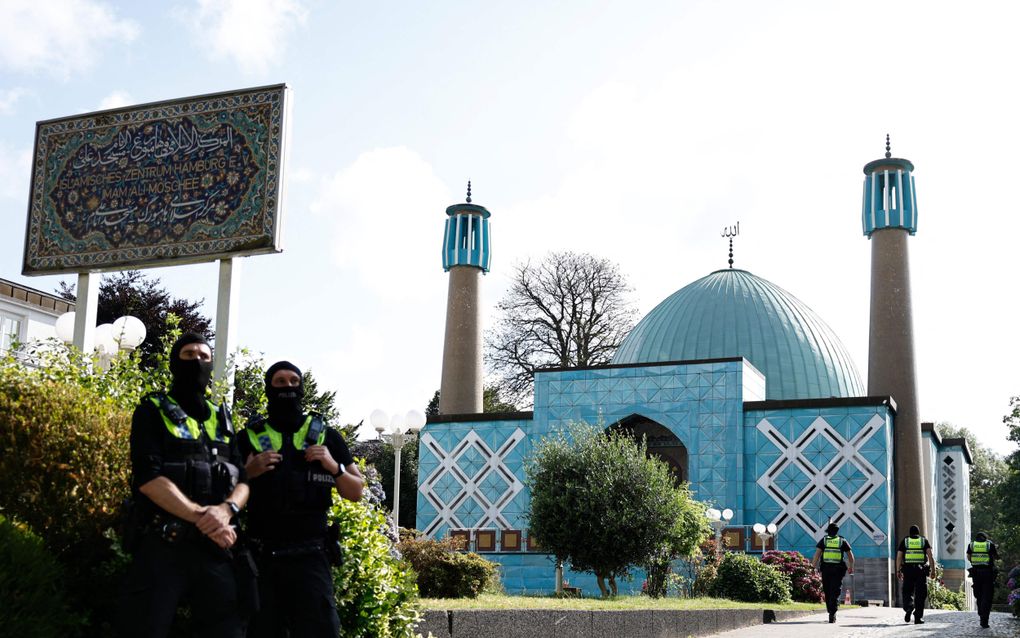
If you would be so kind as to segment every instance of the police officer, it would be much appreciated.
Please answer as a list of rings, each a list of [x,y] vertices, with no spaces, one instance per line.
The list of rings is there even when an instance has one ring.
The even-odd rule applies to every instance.
[[[988,539],[985,533],[979,531],[967,548],[966,553],[968,559],[971,563],[970,573],[973,581],[973,589],[981,627],[988,629],[994,589],[995,567],[995,561],[998,557],[996,545]]]
[[[839,527],[834,523],[830,523],[826,529],[826,534],[817,544],[812,563],[817,570],[821,564],[821,574],[827,610],[829,615],[829,623],[835,622],[842,582],[846,572],[852,574],[854,569],[854,556],[850,546],[844,538],[838,535]],[[843,558],[845,554],[849,562],[849,568]]]
[[[335,548],[335,540],[327,538],[327,512],[332,502],[332,491],[335,487],[343,497],[353,501],[360,500],[365,483],[341,435],[325,425],[319,415],[303,413],[302,406],[304,389],[301,371],[290,362],[280,361],[266,371],[267,416],[253,418],[239,437],[252,491],[246,529],[251,535],[259,571],[261,609],[253,619],[248,635],[260,638],[289,636],[336,638],[340,630],[327,551]]]
[[[137,515],[137,540],[132,564],[126,577],[120,627],[122,635],[155,638],[167,635],[180,600],[186,595],[191,605],[193,635],[238,638],[243,635],[244,625],[237,599],[237,583],[229,550],[238,538],[231,521],[248,499],[248,487],[226,408],[209,403],[205,395],[212,371],[212,351],[204,337],[190,332],[180,337],[172,346],[169,365],[173,380],[169,392],[145,395],[133,413],[130,443],[133,497]]]
[[[896,565],[898,579],[902,581],[902,602],[905,613],[904,621],[909,623],[912,612],[915,624],[923,624],[924,607],[927,596],[927,576],[935,571],[935,564],[930,543],[921,535],[917,525],[912,525],[909,529],[909,535],[902,540],[897,548]]]

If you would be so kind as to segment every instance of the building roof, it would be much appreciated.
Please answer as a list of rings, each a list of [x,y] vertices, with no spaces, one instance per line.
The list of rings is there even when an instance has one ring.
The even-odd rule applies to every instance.
[[[613,364],[636,363],[743,356],[765,375],[767,400],[784,400],[862,396],[865,392],[859,373],[842,342],[825,322],[801,301],[781,288],[744,270],[724,269],[712,273],[682,288],[663,301],[641,320],[622,343],[613,359]]]
[[[75,304],[58,296],[31,288],[5,279],[0,278],[0,299],[7,299],[23,305],[27,305],[44,312],[57,316],[74,310]]]

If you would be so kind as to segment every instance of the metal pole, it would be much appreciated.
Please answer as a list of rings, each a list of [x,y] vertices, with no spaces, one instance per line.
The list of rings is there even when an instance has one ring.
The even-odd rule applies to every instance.
[[[75,320],[72,344],[86,355],[91,355],[94,345],[94,337],[96,322],[98,302],[99,276],[93,278],[91,273],[79,273],[76,292],[77,296],[75,304]]]
[[[395,461],[394,470],[393,515],[395,530],[398,534],[399,539],[399,514],[400,494],[401,454],[403,441],[403,437],[402,433],[394,433],[392,439],[394,450]]]
[[[215,339],[214,376],[216,380],[225,380],[229,388],[224,401],[229,404],[233,394],[229,389],[232,384],[232,372],[227,376],[229,359],[236,349],[237,337],[236,330],[240,283],[240,260],[224,259],[219,261],[219,284],[217,300],[217,310],[215,328]]]

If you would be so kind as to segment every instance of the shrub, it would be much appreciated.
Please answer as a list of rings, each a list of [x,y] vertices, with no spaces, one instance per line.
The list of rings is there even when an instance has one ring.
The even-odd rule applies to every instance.
[[[484,590],[492,588],[498,581],[498,567],[475,553],[466,553],[458,551],[459,547],[452,538],[439,541],[426,538],[405,538],[398,547],[405,559],[409,561],[417,574],[418,589],[422,596],[433,598],[475,598]]]
[[[824,599],[821,577],[806,557],[795,551],[766,551],[762,557],[762,562],[775,567],[789,578],[791,584],[793,600],[801,602],[820,602]]]
[[[350,502],[334,494],[334,502],[328,517],[338,524],[343,563],[333,574],[338,614],[345,638],[413,638],[415,625],[421,616],[417,606],[417,588],[414,574],[409,564],[392,555],[390,541],[382,531],[388,526],[388,520],[381,510],[364,502]]]
[[[575,424],[566,432],[558,432],[537,444],[526,466],[527,482],[531,492],[529,519],[531,533],[542,540],[542,547],[577,571],[594,573],[603,596],[617,593],[615,578],[626,573],[630,566],[651,561],[659,563],[656,567],[662,574],[662,557],[690,556],[709,531],[703,507],[694,500],[686,486],[677,487],[668,466],[658,458],[647,456],[647,447],[624,432],[605,432],[600,428],[584,424]]]
[[[944,571],[941,565],[936,564],[935,573],[927,577],[928,593],[926,607],[932,609],[954,610],[961,611],[965,608],[966,602],[966,596],[961,585],[960,591],[954,592],[946,587],[943,578]]]
[[[764,563],[756,558],[740,553],[726,553],[718,567],[718,572],[711,590],[713,596],[748,602],[773,602],[778,603],[789,602],[791,598],[791,587],[788,578],[773,566]]]
[[[80,619],[74,615],[67,604],[62,569],[59,563],[46,549],[41,539],[25,526],[17,524],[0,515],[0,601],[0,625],[7,636],[62,636],[75,635],[81,623]]]

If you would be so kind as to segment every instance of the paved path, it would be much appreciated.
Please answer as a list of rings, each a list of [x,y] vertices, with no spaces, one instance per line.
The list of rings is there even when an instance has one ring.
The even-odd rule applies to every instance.
[[[838,612],[836,624],[827,624],[827,614],[819,614],[775,624],[752,627],[715,634],[716,638],[732,638],[750,636],[757,638],[947,638],[970,637],[995,638],[1020,638],[1020,621],[1005,613],[991,613],[990,629],[983,629],[979,626],[976,612],[954,612],[926,610],[923,625],[908,624],[903,622],[903,612],[895,608],[870,607],[849,609]]]

